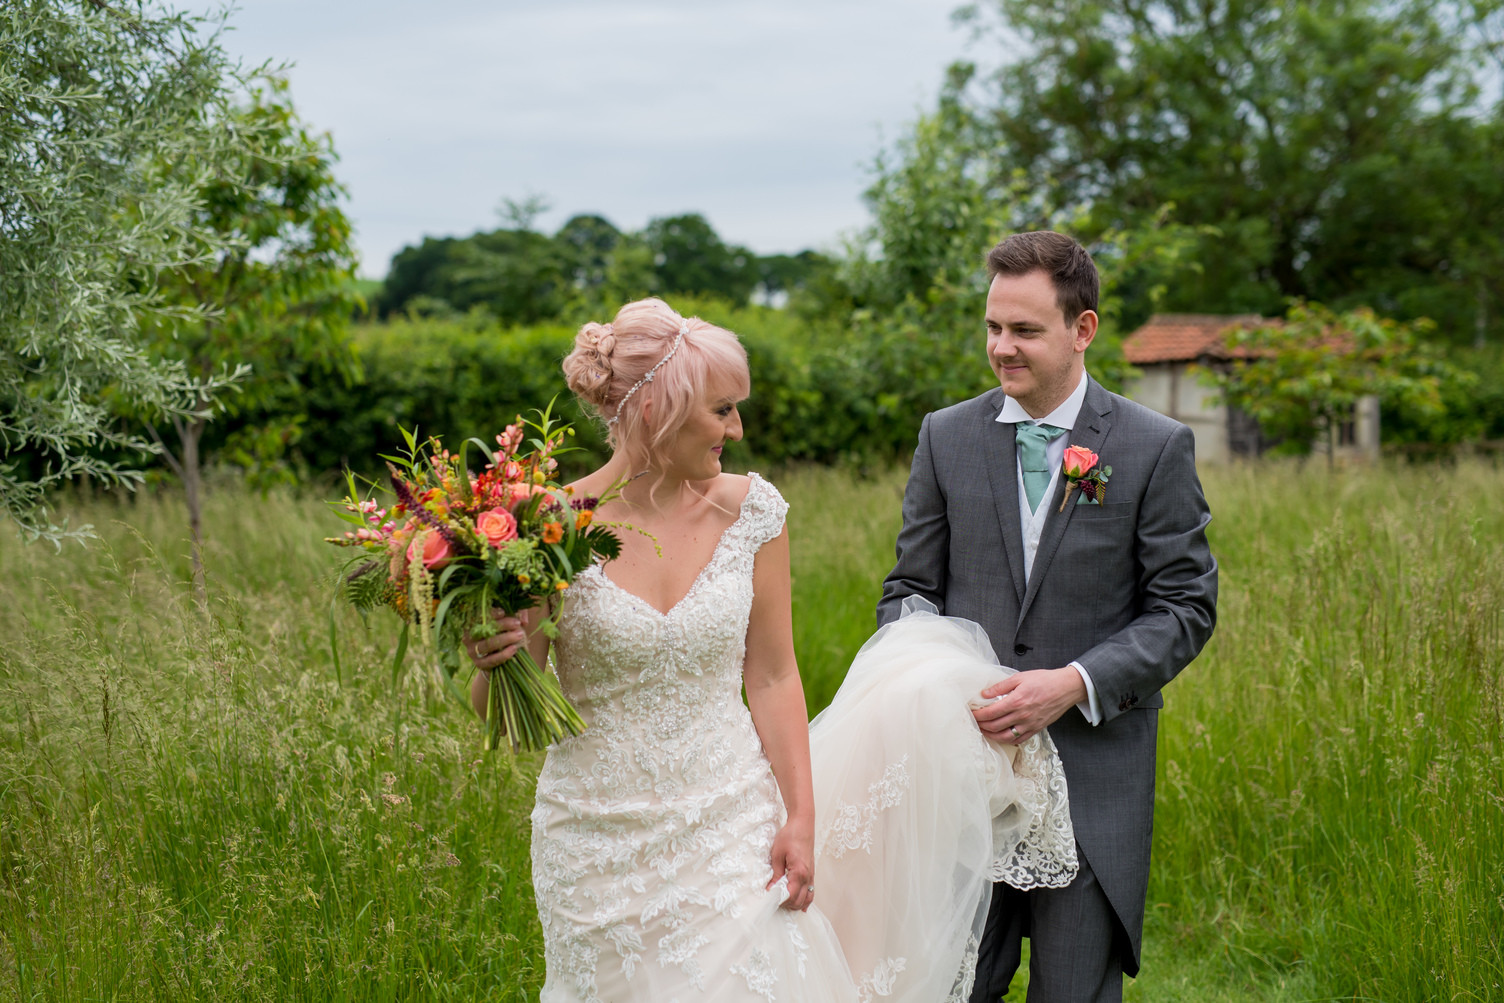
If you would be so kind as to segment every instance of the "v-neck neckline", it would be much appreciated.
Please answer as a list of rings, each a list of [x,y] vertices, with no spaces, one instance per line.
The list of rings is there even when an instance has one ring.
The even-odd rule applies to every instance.
[[[614,581],[605,571],[603,564],[597,563],[592,566],[606,583],[622,594],[641,603],[660,618],[667,620],[692,596],[719,558],[727,537],[746,517],[748,503],[756,487],[756,474],[751,474],[748,489],[740,504],[736,518],[722,531],[709,558],[692,581],[687,591],[666,611],[661,610],[647,600]]]

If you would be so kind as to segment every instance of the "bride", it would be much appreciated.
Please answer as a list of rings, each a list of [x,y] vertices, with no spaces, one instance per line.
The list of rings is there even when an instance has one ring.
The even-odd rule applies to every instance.
[[[860,651],[833,703],[809,724],[792,641],[787,504],[766,479],[721,472],[722,445],[744,434],[736,406],[750,391],[746,355],[733,334],[648,299],[624,306],[611,324],[585,324],[563,364],[570,388],[606,422],[613,453],[607,464],[573,484],[579,495],[601,496],[615,483],[627,486],[597,517],[630,523],[619,559],[583,570],[568,593],[553,654],[562,686],[588,725],[583,734],[551,745],[539,778],[532,821],[533,880],[548,969],[541,1003],[764,1001],[966,1000],[994,880],[1025,887],[1066,885],[1077,869],[1062,770],[1046,732],[1017,747],[984,740],[970,712],[983,688],[1005,677],[980,626],[916,608],[878,632]],[[542,665],[550,642],[520,619],[503,618],[497,634],[469,645],[480,668],[498,666],[526,642]],[[471,695],[483,713],[487,676],[479,672]]]

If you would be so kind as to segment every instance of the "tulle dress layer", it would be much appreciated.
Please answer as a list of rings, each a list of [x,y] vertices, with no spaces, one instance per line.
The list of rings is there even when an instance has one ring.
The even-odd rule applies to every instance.
[[[878,633],[861,651],[834,702],[810,725],[817,812],[816,906],[803,913],[779,908],[788,892],[781,882],[769,889],[771,845],[785,815],[777,786],[740,691],[755,554],[781,531],[787,506],[769,483],[754,474],[741,509],[687,595],[666,614],[615,585],[597,565],[578,576],[561,620],[556,655],[561,682],[589,725],[584,733],[551,747],[540,775],[533,815],[533,877],[548,967],[541,1003],[925,1001],[966,998],[993,879],[1029,885],[1067,883],[1076,868],[1063,773],[1046,735],[1018,749],[995,746],[980,737],[967,702],[1003,673],[979,627],[916,610]]]

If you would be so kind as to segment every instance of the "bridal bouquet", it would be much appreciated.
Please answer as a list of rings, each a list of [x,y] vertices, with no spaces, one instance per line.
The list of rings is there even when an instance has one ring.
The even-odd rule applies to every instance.
[[[492,610],[513,614],[541,605],[552,611],[539,627],[552,638],[560,604],[550,601],[564,593],[577,573],[598,557],[615,558],[621,544],[609,525],[594,522],[595,508],[606,499],[579,497],[553,479],[568,426],[551,417],[551,406],[532,421],[519,420],[495,437],[496,447],[472,437],[455,454],[433,436],[421,443],[403,429],[407,449],[402,456],[386,456],[390,487],[375,482],[363,498],[354,477],[348,476],[349,493],[335,514],[357,527],[327,542],[359,550],[340,575],[340,596],[361,611],[390,606],[404,622],[392,669],[399,672],[412,628],[429,647],[437,647],[437,663],[442,683],[469,705],[454,676],[470,663],[462,647],[465,636],[485,637],[495,633]],[[555,677],[543,672],[525,648],[490,674],[484,748],[495,749],[504,733],[513,751],[538,751],[557,739],[583,732],[584,722],[562,694]],[[488,462],[478,473],[469,471],[466,455],[473,444]],[[368,495],[377,491],[391,495],[385,504]]]

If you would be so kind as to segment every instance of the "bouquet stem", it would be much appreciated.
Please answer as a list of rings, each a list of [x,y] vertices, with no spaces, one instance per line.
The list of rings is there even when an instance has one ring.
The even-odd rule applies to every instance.
[[[488,752],[500,747],[503,737],[507,740],[513,753],[542,750],[555,741],[582,733],[585,729],[584,721],[563,695],[555,678],[539,668],[527,649],[523,648],[509,660],[488,672],[489,679],[484,747]]]

